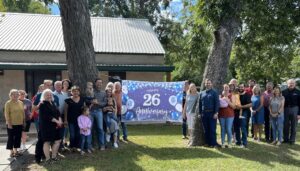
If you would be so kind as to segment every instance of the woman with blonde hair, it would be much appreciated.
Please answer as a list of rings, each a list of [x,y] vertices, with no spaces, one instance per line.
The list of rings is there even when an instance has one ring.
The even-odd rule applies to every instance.
[[[256,84],[253,88],[253,94],[251,98],[252,106],[250,109],[251,109],[252,117],[253,128],[254,134],[254,140],[260,141],[263,127],[264,121],[264,108],[263,104],[264,102],[264,98],[262,94],[261,95],[261,90],[260,86]],[[257,137],[257,134],[259,134],[259,137]]]
[[[185,103],[183,111],[183,118],[186,119],[187,119],[188,130],[188,134],[191,135],[191,130],[192,132],[194,122],[194,118],[196,114],[196,105],[199,95],[197,91],[196,86],[194,83],[192,83],[189,85],[189,89],[188,89]]]
[[[283,129],[284,113],[284,108],[285,98],[282,96],[281,91],[279,87],[275,87],[273,91],[273,97],[271,97],[270,102],[269,108],[270,112],[272,128],[273,140],[275,140],[271,143],[274,145],[280,145],[282,142]],[[278,133],[278,137],[277,135]]]
[[[21,155],[22,154],[18,153],[17,148],[20,148],[22,131],[25,118],[23,117],[25,116],[24,109],[24,104],[19,99],[18,101],[19,94],[18,90],[14,89],[11,89],[9,93],[10,100],[9,100],[5,103],[5,107],[4,112],[6,121],[8,138],[7,143],[6,149],[10,150],[10,157],[17,157]]]

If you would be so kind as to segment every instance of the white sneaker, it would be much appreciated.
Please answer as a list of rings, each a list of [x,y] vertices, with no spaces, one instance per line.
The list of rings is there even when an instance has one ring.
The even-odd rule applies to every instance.
[[[26,150],[26,145],[25,144],[21,144],[21,150]]]
[[[112,144],[114,145],[114,148],[118,148],[118,144],[116,143]]]
[[[89,148],[87,151],[90,155],[92,152]]]
[[[86,153],[84,151],[80,151],[80,154],[83,155]]]
[[[106,141],[109,142],[110,142],[110,134],[106,134]]]

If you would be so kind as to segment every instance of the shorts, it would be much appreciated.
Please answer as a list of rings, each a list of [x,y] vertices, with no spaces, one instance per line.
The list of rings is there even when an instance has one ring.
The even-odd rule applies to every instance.
[[[194,113],[187,113],[187,119],[188,129],[192,129],[193,127],[194,122],[194,118],[196,114]]]
[[[29,132],[31,123],[31,120],[28,120],[27,122],[26,120],[25,127],[23,127],[23,132]]]

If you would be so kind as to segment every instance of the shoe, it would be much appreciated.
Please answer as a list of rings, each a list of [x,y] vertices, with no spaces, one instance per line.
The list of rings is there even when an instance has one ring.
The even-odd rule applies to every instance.
[[[225,148],[227,147],[223,144],[222,143],[221,148]]]
[[[288,143],[291,145],[294,145],[296,143],[292,141]]]
[[[101,146],[100,151],[104,151],[105,149],[105,147],[103,146]]]
[[[57,157],[50,159],[54,162],[56,162],[60,160],[58,157]]]
[[[80,154],[83,155],[86,153],[84,151],[80,151]]]
[[[242,116],[239,116],[239,119],[244,119],[246,117]]]
[[[118,148],[118,144],[116,142],[113,144],[114,148]]]
[[[92,147],[90,150],[93,152],[96,150]]]
[[[216,148],[221,148],[221,145],[217,144],[214,146],[212,147]]]
[[[44,164],[47,165],[49,165],[53,163],[51,159],[47,159],[49,160],[46,160]]]
[[[25,144],[22,144],[21,146],[21,150],[26,150],[27,149]]]
[[[276,145],[276,146],[280,146],[281,144],[281,142],[279,140],[277,144]]]
[[[89,148],[87,151],[90,155],[92,152]]]
[[[228,144],[227,148],[228,146],[228,148],[232,148],[232,144]]]
[[[276,145],[277,141],[274,141],[270,144],[272,145]]]
[[[245,146],[244,145],[240,145],[240,148],[245,148]]]
[[[109,142],[110,142],[110,138],[111,138],[110,134],[106,134],[106,141]]]
[[[182,136],[182,139],[188,139],[188,137],[186,136]]]
[[[124,142],[125,141],[128,141],[127,137],[123,137]]]

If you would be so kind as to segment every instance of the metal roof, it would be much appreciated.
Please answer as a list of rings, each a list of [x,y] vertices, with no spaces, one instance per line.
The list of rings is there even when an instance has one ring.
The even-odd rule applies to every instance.
[[[128,65],[122,64],[118,65],[110,64],[97,64],[97,67],[99,71],[115,71],[113,72],[120,71],[124,71],[141,72],[139,71],[146,72],[172,72],[175,68],[174,66],[160,65]],[[67,70],[67,65],[63,63],[25,63],[5,62],[0,62],[0,70],[46,70],[44,69],[51,70]]]
[[[0,50],[29,51],[41,51],[64,52],[65,49],[62,30],[61,17],[56,15],[33,14],[15,13],[0,13]],[[91,21],[94,47],[96,53],[111,53],[134,54],[165,54],[165,52],[157,37],[147,19],[118,18],[96,17],[91,17]]]

